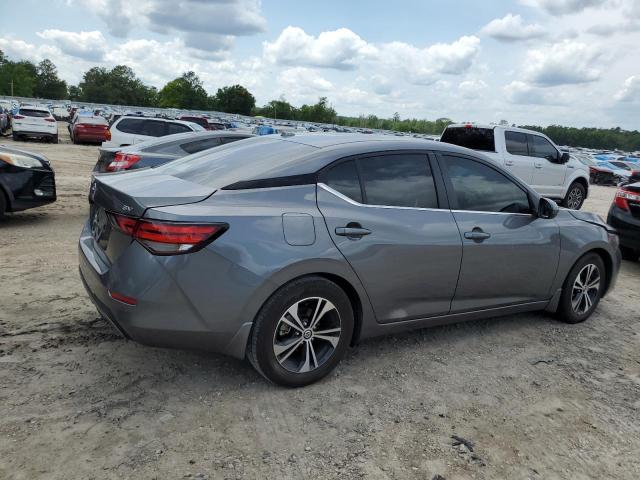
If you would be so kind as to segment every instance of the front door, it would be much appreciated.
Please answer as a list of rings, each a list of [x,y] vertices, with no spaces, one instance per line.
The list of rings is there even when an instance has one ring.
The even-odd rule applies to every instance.
[[[321,175],[317,191],[317,201],[333,241],[361,280],[370,299],[379,323],[386,323],[440,315],[449,313],[457,281],[462,253],[462,242],[451,211],[439,208],[438,199],[428,156],[423,153],[385,154],[346,160],[332,166]]]
[[[527,192],[516,182],[487,163],[477,160],[448,155],[442,155],[441,160],[453,213],[463,241],[463,257],[459,280],[452,306],[452,313],[475,310],[547,300],[551,297],[551,287],[559,260],[560,248],[559,228],[555,220],[542,219],[533,214]]]

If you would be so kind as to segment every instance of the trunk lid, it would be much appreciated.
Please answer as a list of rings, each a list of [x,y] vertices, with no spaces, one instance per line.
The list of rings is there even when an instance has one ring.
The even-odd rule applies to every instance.
[[[141,218],[148,208],[189,204],[199,202],[209,197],[216,190],[211,188],[200,185],[168,175],[156,174],[146,171],[108,174],[94,176],[89,192],[90,212],[89,220],[93,238],[112,263],[130,244],[133,238],[115,227],[113,219],[113,214],[136,218]]]

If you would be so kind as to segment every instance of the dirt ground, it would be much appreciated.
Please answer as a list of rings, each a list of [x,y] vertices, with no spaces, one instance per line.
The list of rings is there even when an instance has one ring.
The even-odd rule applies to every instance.
[[[60,145],[19,142],[20,147],[46,154],[56,171],[59,200],[50,206],[12,215],[0,225],[0,479],[176,479],[180,478],[239,479],[314,478],[443,479],[639,479],[640,468],[640,263],[624,262],[617,286],[586,324],[564,325],[540,312],[430,329],[367,341],[355,348],[328,379],[304,389],[290,390],[267,384],[247,363],[209,354],[144,347],[121,339],[96,313],[78,278],[76,241],[88,211],[86,198],[90,174],[97,157],[97,147],[70,145],[62,123]],[[595,187],[584,208],[605,216],[615,188]],[[470,447],[452,445],[454,435],[470,441]]]

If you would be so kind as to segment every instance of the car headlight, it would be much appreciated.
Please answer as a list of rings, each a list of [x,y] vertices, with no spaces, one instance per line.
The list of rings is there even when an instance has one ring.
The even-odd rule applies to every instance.
[[[0,160],[12,165],[19,167],[28,168],[41,168],[44,166],[42,162],[35,158],[23,155],[11,153],[0,153]]]

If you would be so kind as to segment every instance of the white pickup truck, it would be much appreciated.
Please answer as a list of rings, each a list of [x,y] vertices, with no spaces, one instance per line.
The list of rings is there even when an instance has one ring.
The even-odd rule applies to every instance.
[[[472,149],[481,152],[506,168],[537,191],[541,195],[558,201],[564,206],[571,209],[580,209],[588,194],[589,182],[589,170],[585,165],[563,152],[546,136],[535,131],[503,126],[467,124],[454,124],[447,127],[442,134],[440,141]]]

